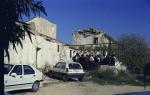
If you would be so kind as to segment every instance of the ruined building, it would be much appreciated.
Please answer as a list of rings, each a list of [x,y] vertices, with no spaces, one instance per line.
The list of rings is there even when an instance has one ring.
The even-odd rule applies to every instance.
[[[89,29],[84,29],[75,31],[73,34],[73,46],[79,49],[82,55],[83,54],[90,54],[88,53],[93,54],[105,54],[105,58],[107,55],[108,54],[113,54],[112,46],[117,46],[116,41],[110,36],[104,32],[100,30],[92,28],[87,28]],[[118,69],[125,70],[126,68],[126,67],[122,65],[122,63],[118,61],[116,57],[115,66],[109,66],[101,65],[101,69],[109,69],[120,70]],[[96,50],[93,49],[96,48],[96,46],[101,47],[99,50],[94,49]],[[84,50],[80,50],[80,46],[83,46],[84,48]],[[88,50],[88,47],[90,47],[90,50]],[[100,50],[101,49],[103,50]]]
[[[93,45],[91,44],[96,45],[104,44],[103,45],[105,44],[106,45],[114,40],[112,39],[114,38],[112,38],[104,32],[103,31],[91,28],[87,28],[89,29],[78,30],[73,33],[73,45],[89,45],[87,44],[91,45],[89,44]]]

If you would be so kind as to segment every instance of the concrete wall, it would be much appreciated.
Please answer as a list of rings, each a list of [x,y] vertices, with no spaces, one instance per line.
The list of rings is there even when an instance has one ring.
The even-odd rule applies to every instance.
[[[37,18],[34,18],[26,23],[32,24],[31,25],[31,27],[33,31],[46,35],[52,38],[56,39],[56,24],[53,23],[48,21],[48,20],[45,19],[40,17],[35,17]]]
[[[25,40],[22,40],[23,49],[19,44],[16,48],[17,48],[17,52],[14,50],[11,44],[10,44],[9,48],[10,60],[9,62],[7,57],[4,57],[4,59],[5,63],[18,64],[28,64],[36,66],[39,68],[44,68],[46,64],[47,65],[52,66],[56,64],[57,62],[61,60],[68,61],[72,61],[72,59],[70,56],[70,50],[72,51],[72,55],[73,57],[76,52],[73,53],[74,50],[70,48],[63,43],[60,42],[54,39],[56,39],[56,24],[50,22],[43,18],[36,17],[26,23],[29,23],[31,26],[32,32],[36,35],[31,35],[32,41],[32,43],[27,34],[26,33]],[[58,45],[59,47],[59,52],[58,49]],[[48,39],[50,40],[45,40]],[[38,51],[37,49],[38,47]]]
[[[88,44],[93,44],[93,36],[84,37],[84,36],[76,32],[73,34],[73,45],[77,45]]]
[[[76,33],[73,33],[73,45],[77,45],[88,44],[94,44],[93,41],[94,43],[94,38],[97,37],[98,39],[98,44],[104,43],[108,43],[109,41],[105,36],[104,38],[103,33],[97,34],[98,35],[91,34],[90,36],[84,37],[84,35],[78,33],[78,32],[74,32]]]
[[[5,63],[18,64],[27,64],[34,65],[36,68],[36,63],[38,68],[44,68],[46,64],[47,65],[52,66],[56,64],[57,62],[61,60],[68,61],[72,61],[72,58],[70,58],[70,50],[72,50],[72,56],[74,55],[73,51],[76,51],[72,49],[71,49],[67,46],[63,46],[66,45],[57,41],[51,41],[53,42],[45,40],[44,37],[37,35],[32,35],[32,44],[28,36],[25,37],[25,40],[22,41],[23,46],[23,50],[20,46],[19,44],[17,47],[17,53],[13,48],[11,44],[10,43],[9,52],[10,56],[10,60],[9,63],[7,57],[4,57]],[[41,49],[38,51],[36,51],[37,46],[39,48]],[[59,53],[58,50],[58,44],[59,46]],[[37,60],[36,58],[37,55]]]

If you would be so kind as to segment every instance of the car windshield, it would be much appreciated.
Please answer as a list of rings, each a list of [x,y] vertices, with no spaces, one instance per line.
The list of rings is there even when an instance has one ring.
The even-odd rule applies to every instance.
[[[69,69],[81,69],[81,66],[78,64],[73,63],[69,64]]]
[[[14,65],[6,64],[4,66],[4,74],[8,74],[12,68],[13,66]]]

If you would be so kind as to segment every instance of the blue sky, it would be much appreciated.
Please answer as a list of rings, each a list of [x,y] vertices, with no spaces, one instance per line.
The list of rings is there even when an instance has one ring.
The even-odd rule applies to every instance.
[[[111,36],[117,39],[120,35],[124,34],[135,33],[145,37],[148,42],[150,42],[150,0],[43,0],[43,3],[46,9],[48,16],[44,16],[44,18],[48,19],[48,20],[56,23],[57,25],[57,39],[64,42],[71,44],[72,42],[72,34],[75,30],[80,29],[91,27],[95,28],[100,29],[107,33]]]

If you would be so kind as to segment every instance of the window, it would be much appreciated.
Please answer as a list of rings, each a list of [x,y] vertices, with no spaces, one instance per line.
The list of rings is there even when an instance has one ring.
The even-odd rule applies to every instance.
[[[18,75],[22,75],[22,66],[20,65],[16,65],[12,71],[11,73],[16,73]]]
[[[93,44],[98,44],[98,37],[95,37],[94,40]]]
[[[59,44],[57,47],[57,52],[59,52]]]
[[[61,62],[58,63],[54,66],[57,68],[65,69],[65,65],[66,67],[65,63]]]
[[[55,65],[56,68],[60,68],[61,63],[60,62]]]
[[[27,65],[23,65],[24,69],[24,75],[32,74],[36,73],[35,72],[31,67]]]
[[[69,64],[69,69],[81,69],[81,66],[78,64],[76,64],[72,63],[74,64]]]
[[[8,74],[14,65],[6,64],[4,66],[4,74]]]
[[[65,63],[61,63],[60,67],[61,69],[65,69],[65,65],[66,67]]]

